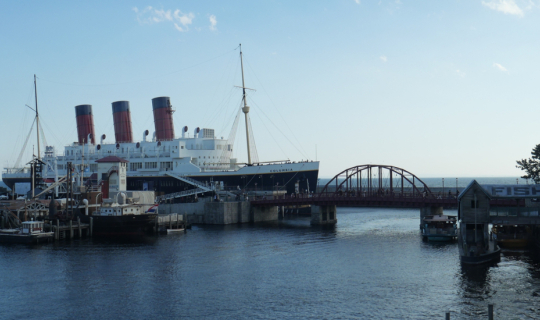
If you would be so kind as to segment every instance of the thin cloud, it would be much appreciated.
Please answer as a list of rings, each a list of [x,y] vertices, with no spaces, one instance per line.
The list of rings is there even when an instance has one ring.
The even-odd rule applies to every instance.
[[[189,30],[189,25],[191,25],[195,17],[193,13],[188,13],[184,14],[178,9],[175,10],[174,13],[170,10],[158,9],[148,6],[143,9],[139,9],[135,7],[131,9],[136,13],[137,21],[142,25],[148,24],[152,24],[164,22],[172,22],[176,30],[183,32]]]
[[[188,26],[193,23],[192,22],[194,18],[195,18],[193,13],[184,14],[179,10],[177,9],[174,13],[174,18],[176,22],[174,24],[175,27],[178,31],[183,32],[188,30]],[[179,25],[180,23],[182,26],[181,28]]]
[[[482,1],[482,4],[490,9],[502,12],[505,14],[515,15],[519,16],[523,16],[524,13],[522,9],[516,4],[514,0],[493,0],[488,2]]]
[[[361,1],[359,0],[355,0],[356,5],[357,4],[361,4]]]
[[[384,62],[387,62],[387,57],[385,56],[380,56],[380,60]]]
[[[456,74],[461,77],[464,78],[466,75],[466,73],[458,69],[457,71],[456,69]]]
[[[501,71],[506,72],[508,71],[505,67],[498,63],[495,63],[492,65]]]
[[[216,26],[217,24],[217,20],[215,15],[211,15],[209,18],[210,24],[210,30],[214,31],[217,30]]]

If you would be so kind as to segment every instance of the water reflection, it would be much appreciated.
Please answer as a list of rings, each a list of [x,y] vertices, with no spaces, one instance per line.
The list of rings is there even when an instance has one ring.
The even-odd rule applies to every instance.
[[[76,312],[82,318],[237,318],[252,319],[259,318],[298,319],[302,318],[417,319],[444,318],[444,312],[451,311],[453,320],[486,317],[488,304],[494,304],[497,318],[540,318],[540,260],[533,250],[503,251],[500,262],[477,267],[461,266],[456,243],[425,243],[418,231],[418,210],[354,208],[338,208],[338,225],[325,227],[312,227],[309,218],[290,218],[279,222],[223,226],[195,226],[185,234],[145,238],[138,242],[106,239],[91,239],[38,247],[0,246],[0,273],[8,276],[0,277],[0,301],[10,301],[10,308],[0,308],[0,318],[14,318],[13,310],[24,310],[21,317],[39,314],[45,319],[68,318]]]

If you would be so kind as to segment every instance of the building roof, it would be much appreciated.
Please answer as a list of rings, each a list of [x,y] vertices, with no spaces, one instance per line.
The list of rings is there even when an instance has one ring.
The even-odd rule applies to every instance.
[[[101,159],[95,160],[95,162],[100,163],[115,163],[117,162],[128,163],[129,161],[119,157],[115,156],[108,156],[106,157]]]
[[[458,201],[460,201],[462,197],[466,195],[469,190],[475,188],[480,190],[488,199],[492,199],[492,196],[475,180],[473,180],[465,189],[461,191],[458,197]]]

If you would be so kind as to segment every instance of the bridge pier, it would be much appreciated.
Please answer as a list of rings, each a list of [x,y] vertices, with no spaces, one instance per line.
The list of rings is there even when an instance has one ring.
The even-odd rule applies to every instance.
[[[252,208],[252,213],[251,222],[273,221],[279,220],[278,219],[278,207],[276,206],[255,206],[253,207]]]
[[[320,225],[337,224],[337,214],[336,205],[321,205],[323,206],[311,205],[311,225]]]
[[[441,206],[428,206],[420,208],[420,229],[422,229],[422,223],[424,218],[429,215],[442,215],[443,213],[443,207]]]

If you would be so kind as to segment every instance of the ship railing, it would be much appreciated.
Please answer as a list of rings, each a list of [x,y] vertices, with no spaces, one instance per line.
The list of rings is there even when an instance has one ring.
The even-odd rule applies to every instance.
[[[422,198],[440,200],[449,200],[445,198],[430,196],[430,195],[417,192],[403,192],[395,190],[392,191],[388,190],[372,191],[355,190],[351,191],[345,191],[331,192],[317,193],[317,196],[322,197],[332,198],[337,197],[346,197],[369,198],[391,198],[395,199],[397,198],[410,199],[414,198],[415,199]]]
[[[20,167],[16,168],[4,168],[4,173],[11,174],[15,174],[19,173],[23,174],[30,173],[30,168],[28,167]]]

